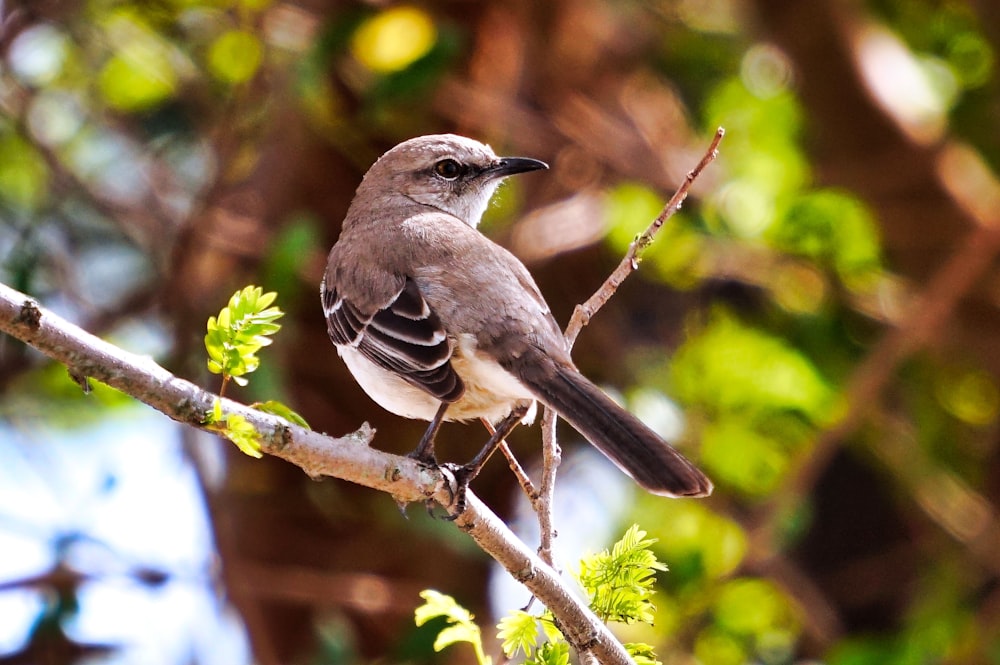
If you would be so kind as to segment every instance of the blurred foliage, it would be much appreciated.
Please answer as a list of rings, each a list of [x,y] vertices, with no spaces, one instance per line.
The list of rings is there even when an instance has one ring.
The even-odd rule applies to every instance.
[[[1000,661],[997,583],[998,384],[996,274],[986,273],[962,294],[970,309],[929,331],[906,329],[942,308],[947,288],[921,297],[933,270],[947,261],[970,225],[965,206],[941,194],[936,144],[915,145],[861,79],[860,28],[879,28],[904,45],[904,62],[921,75],[925,107],[941,114],[944,140],[960,139],[1000,171],[998,37],[986,3],[926,0],[873,0],[852,6],[817,3],[809,20],[762,0],[505,3],[312,3],[275,0],[3,2],[0,114],[0,280],[30,293],[89,330],[204,380],[199,349],[205,319],[235,288],[252,281],[280,293],[290,315],[252,394],[291,402],[325,429],[343,431],[379,414],[335,368],[314,297],[322,260],[361,173],[388,146],[411,135],[456,130],[552,163],[551,179],[506,184],[488,212],[484,230],[502,242],[519,237],[536,210],[559,209],[534,270],[556,311],[587,294],[656,214],[718,125],[728,130],[720,156],[642,258],[641,269],[580,339],[579,362],[654,407],[675,399],[686,416],[680,446],[716,480],[718,494],[707,503],[638,496],[622,523],[643,523],[669,573],[661,576],[652,624],[622,626],[626,641],[651,644],[664,662],[785,664],[810,659],[841,665]],[[207,490],[211,507],[226,506],[219,558],[282,574],[305,569],[334,575],[336,594],[313,579],[276,603],[236,593],[257,650],[292,662],[418,662],[435,658],[431,644],[376,600],[408,596],[398,588],[459,585],[487,611],[481,561],[448,526],[400,520],[394,508],[324,484],[305,484],[293,471],[232,461],[228,484]],[[100,384],[87,397],[65,372],[0,339],[0,418],[25,428],[40,420],[75,429],[130,403]],[[35,654],[45,636],[37,630],[11,658]],[[77,585],[52,595],[75,615]],[[886,60],[885,77],[902,86],[907,68]],[[384,419],[378,441],[392,441],[400,426]],[[360,573],[364,595],[338,576]],[[795,50],[799,32],[815,51]]]
[[[670,365],[671,379],[669,392],[689,408],[689,415],[694,422],[701,420],[705,425],[694,433],[701,442],[702,461],[720,481],[732,483],[734,488],[751,495],[761,496],[775,491],[784,479],[792,457],[815,436],[817,429],[832,422],[834,397],[830,385],[802,352],[781,339],[740,323],[727,314],[719,314],[677,351]]]
[[[995,169],[1000,168],[1000,138],[995,130],[995,98],[997,83],[997,46],[995,39],[991,40],[988,27],[974,11],[974,5],[962,2],[935,2],[928,0],[913,2],[895,2],[891,0],[870,0],[868,4],[913,50],[936,84],[943,98],[948,101],[949,113],[952,117],[951,129],[956,135],[973,142]]]
[[[100,382],[88,379],[89,391],[84,391],[79,384],[70,377],[64,365],[47,364],[32,371],[18,376],[9,387],[10,395],[0,402],[0,418],[7,421],[23,418],[27,420],[43,419],[48,423],[59,427],[74,428],[106,418],[106,410],[118,409],[133,403],[132,398]]]

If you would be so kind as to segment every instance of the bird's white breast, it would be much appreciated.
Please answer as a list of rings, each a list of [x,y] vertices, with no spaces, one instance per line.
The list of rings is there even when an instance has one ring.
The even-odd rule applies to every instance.
[[[495,423],[504,418],[519,402],[534,401],[533,395],[522,383],[493,360],[476,349],[475,338],[471,335],[460,335],[451,362],[467,388],[462,397],[448,408],[444,419],[451,421],[483,418]],[[381,367],[366,358],[354,347],[338,346],[338,352],[361,387],[381,407],[395,414],[408,418],[430,421],[436,413],[440,403],[431,395],[405,381],[396,374]],[[524,422],[533,420],[535,412],[533,404]]]

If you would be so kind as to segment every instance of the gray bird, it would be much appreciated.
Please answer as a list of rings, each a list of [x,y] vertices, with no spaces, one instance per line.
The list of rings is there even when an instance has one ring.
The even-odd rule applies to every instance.
[[[583,376],[573,364],[560,329],[529,272],[515,256],[480,233],[476,228],[499,183],[508,175],[549,168],[543,161],[518,157],[497,157],[488,145],[456,135],[430,135],[407,140],[385,153],[366,173],[344,220],[341,236],[331,250],[321,289],[322,304],[330,336],[355,379],[370,397],[388,411],[404,417],[432,422],[414,455],[433,464],[433,438],[441,422],[480,418],[499,425],[491,443],[496,443],[533,407],[535,400],[549,406],[646,490],[666,496],[708,496],[713,483],[687,459]],[[486,449],[466,467],[479,471]]]

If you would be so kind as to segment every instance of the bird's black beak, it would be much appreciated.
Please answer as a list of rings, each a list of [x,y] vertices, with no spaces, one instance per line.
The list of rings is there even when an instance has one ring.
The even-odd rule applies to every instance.
[[[510,175],[549,168],[546,163],[536,159],[520,157],[505,157],[500,159],[491,166],[486,169],[485,174],[490,178],[494,178],[505,177]]]

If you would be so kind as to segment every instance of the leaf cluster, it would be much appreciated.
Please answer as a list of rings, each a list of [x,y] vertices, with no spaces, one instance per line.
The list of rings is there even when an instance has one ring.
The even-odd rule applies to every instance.
[[[650,600],[656,573],[667,569],[650,549],[657,539],[646,539],[646,532],[633,524],[612,548],[581,559],[578,579],[590,599],[590,608],[603,621],[652,623],[654,608]],[[537,616],[524,610],[517,610],[500,620],[497,627],[502,650],[508,659],[523,652],[525,665],[569,665],[569,645],[547,609]],[[421,626],[433,617],[445,616],[449,625],[440,632],[434,644],[435,651],[460,641],[470,642],[475,649],[479,665],[491,665],[491,659],[484,655],[480,629],[472,622],[473,616],[451,597],[432,590],[420,593],[426,602],[415,610],[416,625]],[[625,648],[638,665],[659,665],[652,646],[641,643],[626,643]]]
[[[657,539],[645,539],[646,533],[633,524],[612,548],[582,560],[578,580],[587,592],[591,607],[602,620],[629,623],[637,621],[652,624],[654,609],[649,597],[654,593],[655,573],[667,569],[649,548],[655,543]]]
[[[235,293],[217,317],[208,318],[205,345],[209,357],[207,365],[210,372],[223,375],[224,384],[231,379],[243,387],[249,381],[243,376],[259,368],[260,360],[256,353],[273,341],[269,338],[280,329],[281,325],[274,322],[285,314],[277,307],[270,307],[278,295],[274,292],[264,293],[261,287],[251,285]]]
[[[207,367],[210,371],[223,376],[220,396],[231,379],[241,386],[247,385],[246,375],[256,370],[261,364],[256,352],[272,343],[271,336],[282,327],[276,321],[285,314],[281,309],[272,305],[278,295],[274,292],[264,293],[261,287],[250,285],[235,293],[217,317],[208,318],[205,344],[208,355]],[[206,414],[204,422],[213,430],[232,441],[245,454],[258,458],[262,456],[259,434],[253,425],[239,414],[223,414],[221,400],[216,398],[212,411]],[[270,400],[252,405],[257,410],[284,418],[297,425],[308,428],[308,423],[297,413],[279,401]]]

